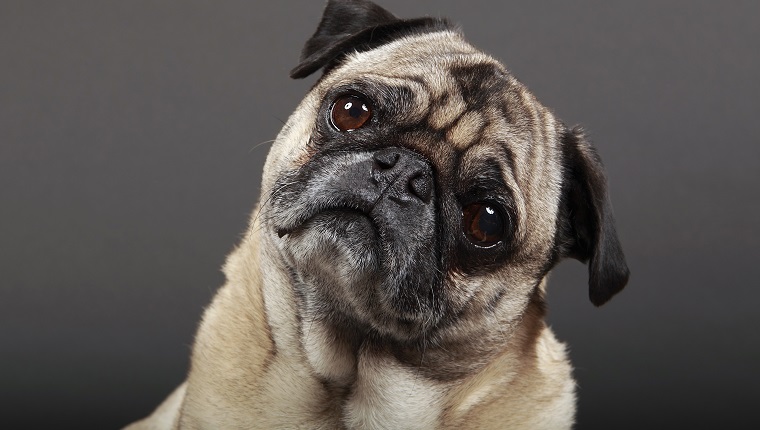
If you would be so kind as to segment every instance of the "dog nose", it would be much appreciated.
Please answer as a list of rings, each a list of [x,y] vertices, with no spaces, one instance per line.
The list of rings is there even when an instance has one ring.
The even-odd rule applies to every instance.
[[[411,151],[402,148],[392,147],[380,150],[373,154],[373,161],[372,178],[376,183],[387,186],[397,182],[402,185],[400,193],[414,196],[424,203],[430,203],[433,193],[433,175],[431,167],[422,157]],[[404,196],[394,196],[403,200]]]

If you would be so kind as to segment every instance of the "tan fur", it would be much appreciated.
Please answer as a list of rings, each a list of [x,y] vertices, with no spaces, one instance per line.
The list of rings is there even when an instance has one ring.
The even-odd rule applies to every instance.
[[[462,115],[451,129],[447,133],[447,140],[457,148],[464,149],[470,146],[479,136],[478,132],[482,128],[484,124],[482,116],[479,112],[471,111]]]
[[[265,221],[266,203],[254,212],[249,230],[224,267],[227,281],[206,311],[194,344],[188,380],[148,419],[135,423],[129,429],[340,428],[365,429],[458,429],[462,428],[563,429],[572,427],[575,406],[574,383],[564,347],[544,324],[537,300],[545,286],[535,277],[549,256],[560,194],[559,122],[516,80],[503,97],[515,106],[516,116],[509,123],[494,112],[469,112],[446,70],[453,65],[490,64],[503,70],[499,63],[471,47],[458,34],[446,31],[401,39],[366,52],[354,54],[317,84],[289,119],[268,155],[262,183],[262,197],[271,195],[276,180],[282,173],[296,169],[309,158],[308,144],[323,96],[333,87],[352,82],[357,75],[394,85],[414,77],[427,83],[430,93],[414,82],[409,85],[419,96],[411,118],[422,118],[421,112],[430,112],[430,126],[436,129],[449,128],[445,142],[424,142],[410,138],[408,144],[442,170],[451,169],[454,149],[463,150],[462,168],[504,152],[498,145],[508,145],[515,157],[512,170],[505,167],[505,182],[513,189],[520,223],[516,232],[518,254],[513,265],[483,277],[447,273],[446,286],[463,312],[458,323],[441,331],[428,350],[418,356],[412,351],[395,352],[376,344],[352,338],[316,315],[304,314],[297,305],[292,279],[282,258],[283,241]],[[509,284],[509,293],[490,314],[482,312],[495,290]]]

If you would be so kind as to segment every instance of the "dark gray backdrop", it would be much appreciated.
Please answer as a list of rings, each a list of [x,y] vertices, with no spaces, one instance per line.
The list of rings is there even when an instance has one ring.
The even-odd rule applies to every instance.
[[[315,78],[293,82],[286,77],[321,14],[322,1],[5,1],[0,2],[0,401],[2,428],[115,428],[148,414],[185,375],[192,337],[203,308],[223,279],[218,269],[244,229],[258,194],[261,169],[268,145]],[[567,123],[584,123],[607,166],[619,230],[633,274],[628,288],[608,305],[596,310],[587,300],[585,267],[571,260],[560,265],[549,284],[550,321],[561,339],[568,342],[579,382],[579,429],[736,428],[757,411],[759,381],[757,240],[760,203],[760,77],[760,2],[650,1],[641,2],[421,1],[384,0],[381,4],[401,16],[444,15],[461,24],[470,41],[499,58]]]

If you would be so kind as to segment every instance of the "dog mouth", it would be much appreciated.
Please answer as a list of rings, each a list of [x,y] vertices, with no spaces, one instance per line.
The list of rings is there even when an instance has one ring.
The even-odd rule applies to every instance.
[[[278,246],[317,304],[349,315],[383,333],[408,338],[436,321],[442,307],[441,274],[436,217],[436,203],[430,166],[416,155],[402,149],[390,148],[374,152],[344,153],[330,157],[323,156],[295,171],[281,176],[276,183],[266,214],[271,231],[281,239]]]
[[[309,207],[296,218],[291,220],[291,222],[274,226],[274,230],[279,238],[283,238],[288,235],[295,234],[307,228],[312,227],[316,224],[330,224],[329,220],[341,220],[347,222],[357,222],[362,221],[370,226],[373,230],[377,231],[377,226],[372,217],[371,210],[373,206],[351,204],[339,205],[326,205],[322,206],[317,204]],[[351,236],[346,239],[353,239]]]
[[[363,262],[376,258],[379,234],[378,226],[372,217],[370,213],[350,207],[327,207],[303,217],[303,221],[292,227],[276,229],[275,231],[280,239],[290,242],[300,241],[307,237],[312,243],[316,241],[329,241],[345,243],[352,253],[364,255]],[[365,263],[356,269],[366,269],[370,267]]]
[[[369,212],[348,207],[327,207],[312,214],[304,215],[305,220],[292,228],[276,231],[284,242],[292,265],[301,276],[305,276],[321,295],[316,301],[321,306],[358,323],[355,327],[365,327],[372,332],[406,341],[420,338],[438,319],[429,296],[435,296],[426,289],[399,279],[407,270],[396,270],[389,268],[387,248],[383,238],[386,234]],[[304,257],[303,249],[319,249],[320,257]],[[425,270],[416,268],[411,270],[416,274]],[[306,259],[308,268],[303,271],[302,266]],[[342,280],[352,280],[343,285]],[[322,280],[314,282],[314,278]]]

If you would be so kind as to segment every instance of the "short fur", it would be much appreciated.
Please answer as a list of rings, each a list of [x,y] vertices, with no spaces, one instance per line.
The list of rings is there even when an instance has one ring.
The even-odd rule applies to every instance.
[[[263,174],[262,197],[244,239],[224,265],[227,281],[205,313],[195,341],[189,378],[152,415],[129,429],[209,428],[415,429],[452,428],[562,429],[572,427],[575,409],[574,382],[564,348],[544,323],[544,289],[548,271],[565,256],[589,262],[589,294],[594,305],[602,305],[627,284],[628,271],[615,229],[600,160],[579,129],[568,129],[496,60],[471,46],[445,21],[433,19],[401,20],[369,1],[330,0],[317,31],[307,43],[293,77],[301,78],[323,68],[324,74],[289,119],[269,153]],[[476,246],[462,232],[463,207],[474,202],[491,202],[505,222],[503,239],[491,247]],[[338,131],[329,120],[335,99],[348,94],[361,96],[372,105],[372,117],[366,125],[353,131]]]

